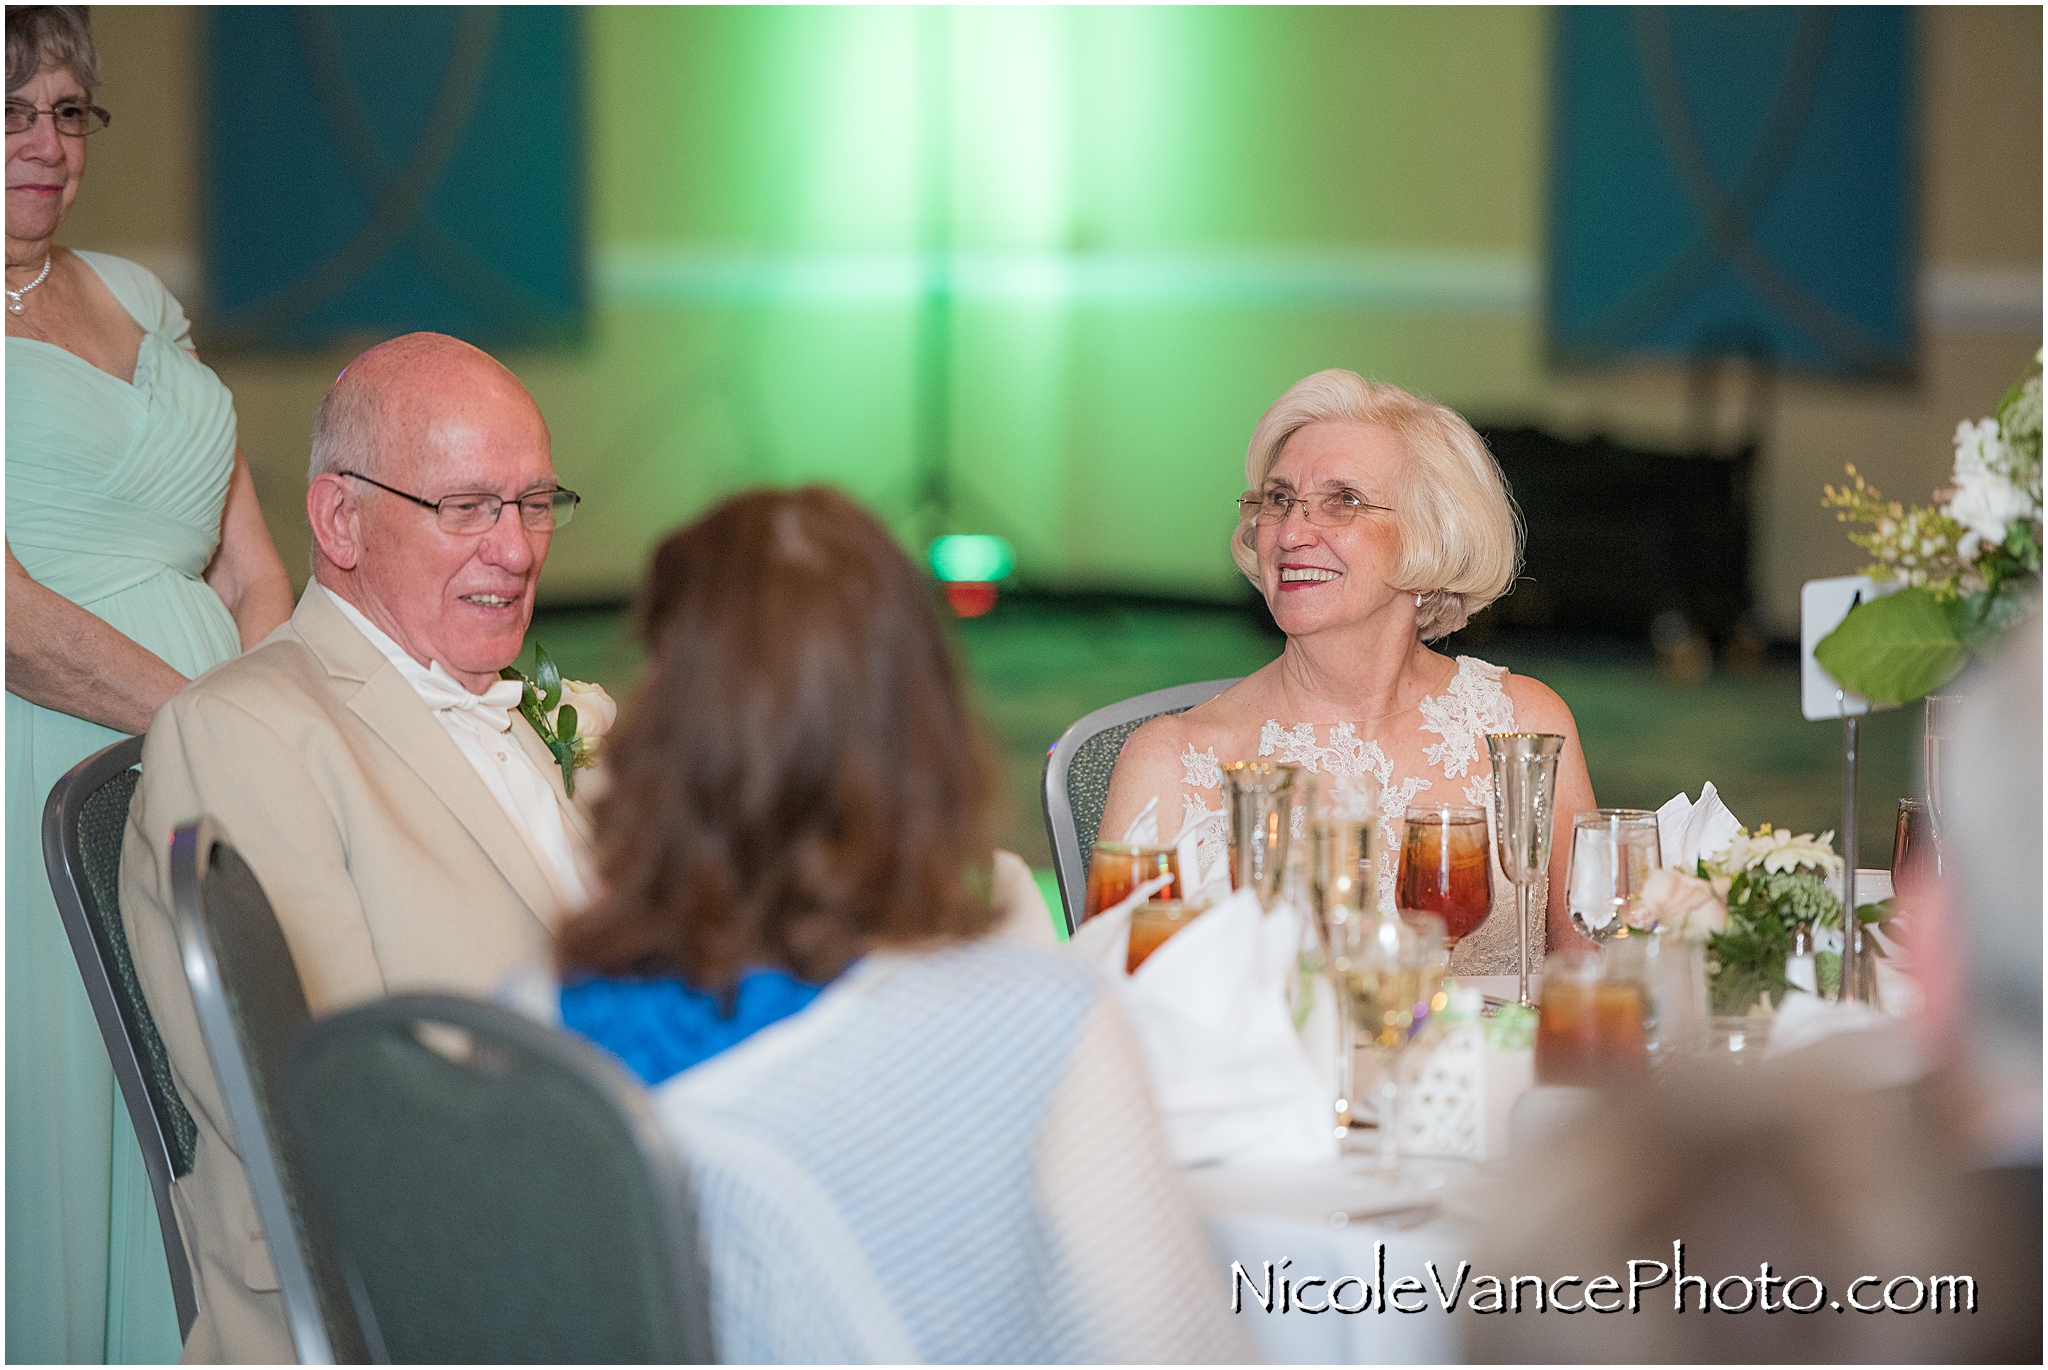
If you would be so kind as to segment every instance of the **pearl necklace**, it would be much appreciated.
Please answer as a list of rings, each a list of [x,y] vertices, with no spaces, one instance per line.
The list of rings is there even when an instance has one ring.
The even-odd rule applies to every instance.
[[[47,254],[41,271],[33,282],[17,290],[4,290],[9,299],[8,312],[20,316],[24,311],[23,296],[37,288],[49,274],[53,258],[51,254]]]

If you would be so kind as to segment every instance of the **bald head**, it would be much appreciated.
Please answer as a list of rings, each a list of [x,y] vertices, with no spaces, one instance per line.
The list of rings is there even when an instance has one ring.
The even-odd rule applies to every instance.
[[[456,411],[483,407],[524,409],[546,430],[537,407],[516,377],[487,353],[448,335],[420,332],[393,338],[362,353],[342,372],[317,409],[313,423],[309,483],[321,474],[350,470],[378,477],[397,471],[406,450],[418,444],[429,424]]]
[[[306,508],[314,536],[313,572],[322,585],[351,604],[422,665],[437,664],[472,692],[481,692],[518,653],[532,608],[535,585],[551,541],[552,527],[528,527],[517,501],[556,489],[547,426],[519,380],[490,356],[450,336],[420,333],[391,340],[360,355],[337,380],[316,415]],[[444,526],[445,502],[456,496],[495,496],[497,519],[488,527]]]

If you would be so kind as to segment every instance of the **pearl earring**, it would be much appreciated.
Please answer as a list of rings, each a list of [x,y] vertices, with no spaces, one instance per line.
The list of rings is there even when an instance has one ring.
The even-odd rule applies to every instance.
[[[1415,597],[1415,606],[1419,608],[1423,606],[1424,598],[1424,593],[1418,592]]]

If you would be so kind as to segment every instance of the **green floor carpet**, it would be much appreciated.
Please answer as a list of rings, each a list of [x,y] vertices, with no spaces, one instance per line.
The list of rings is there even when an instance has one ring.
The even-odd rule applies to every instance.
[[[1797,669],[1788,663],[1741,673],[1719,670],[1691,689],[1660,680],[1649,654],[1610,643],[1521,643],[1498,637],[1474,652],[1549,684],[1573,708],[1597,796],[1604,805],[1654,808],[1682,789],[1696,796],[1702,781],[1712,780],[1740,820],[1814,832],[1841,827],[1841,727],[1833,723],[1807,723],[1799,714]],[[996,837],[1038,869],[1051,864],[1038,796],[1046,749],[1076,718],[1104,704],[1165,685],[1244,674],[1272,659],[1279,645],[1241,612],[1218,609],[1055,604],[1007,601],[986,617],[957,624],[957,638],[1004,782]],[[1873,716],[1864,722],[1858,812],[1861,866],[1888,866],[1897,798],[1912,793],[1921,710],[1914,707]],[[597,680],[623,699],[642,660],[619,612],[542,611],[530,636],[544,643],[571,678]]]

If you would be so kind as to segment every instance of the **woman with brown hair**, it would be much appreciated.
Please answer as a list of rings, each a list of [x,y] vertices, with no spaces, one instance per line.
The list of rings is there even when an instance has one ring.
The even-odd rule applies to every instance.
[[[656,1106],[694,1172],[721,1359],[731,1361],[1239,1360],[1246,1349],[1223,1314],[1223,1284],[1164,1141],[1131,1032],[1095,973],[1055,952],[990,937],[992,861],[982,822],[989,783],[928,584],[874,519],[838,493],[811,488],[736,496],[657,550],[638,616],[651,661],[608,744],[609,783],[599,808],[601,897],[558,936],[563,1022],[616,1051],[656,1087]]]

